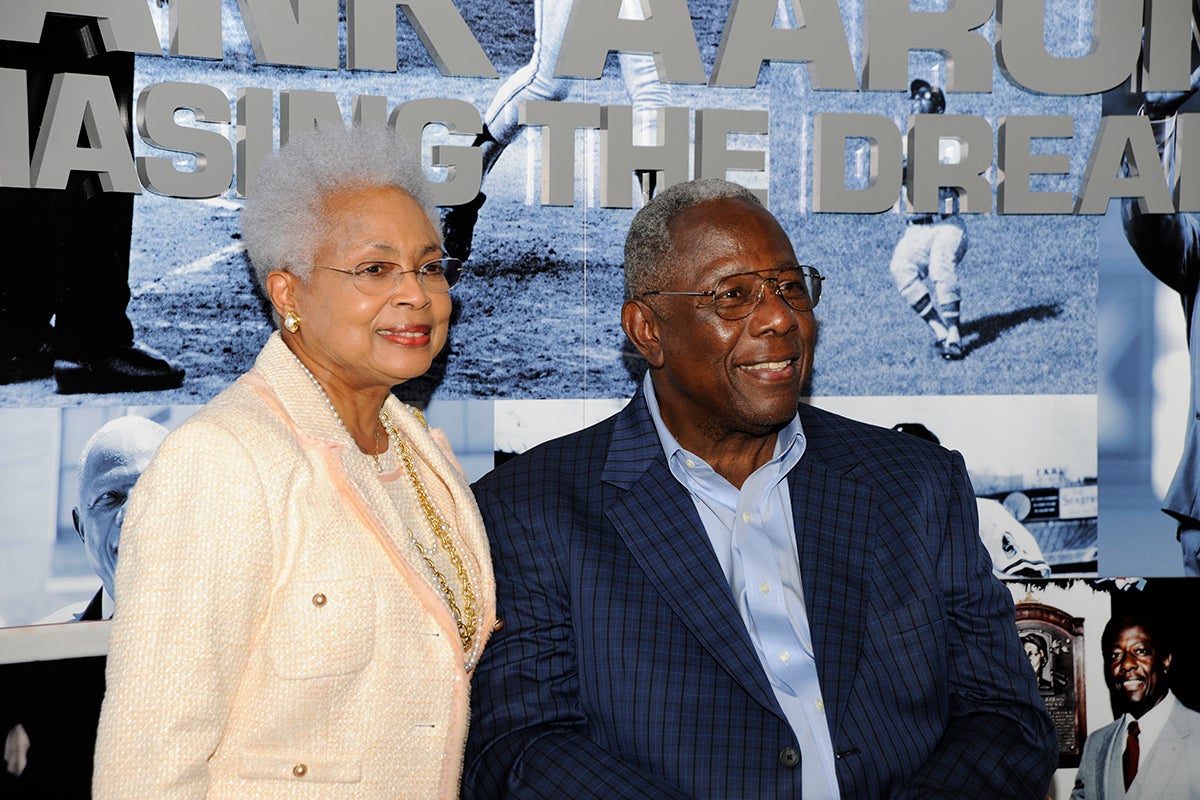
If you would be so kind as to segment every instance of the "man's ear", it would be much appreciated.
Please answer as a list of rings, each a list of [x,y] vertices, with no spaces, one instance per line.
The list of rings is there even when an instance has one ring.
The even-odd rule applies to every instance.
[[[299,279],[293,273],[281,270],[273,270],[268,273],[265,283],[266,293],[277,315],[281,318],[285,317],[288,312],[296,310],[295,301],[295,284]]]
[[[652,369],[663,367],[664,359],[659,339],[659,317],[640,300],[629,300],[622,306],[622,327],[627,336]]]
[[[71,514],[74,528],[82,541],[85,541],[84,533],[82,527],[81,519],[78,508],[72,508]]]

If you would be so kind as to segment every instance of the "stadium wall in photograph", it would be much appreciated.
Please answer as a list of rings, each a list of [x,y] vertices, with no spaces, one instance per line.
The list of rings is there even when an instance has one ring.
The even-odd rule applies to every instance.
[[[689,177],[724,176],[756,191],[789,232],[799,258],[826,275],[810,395],[815,405],[888,427],[914,422],[966,457],[981,509],[1001,530],[996,568],[1014,588],[1086,621],[1089,645],[1108,590],[1067,591],[1103,578],[1183,575],[1175,518],[1161,512],[1195,426],[1194,380],[1187,294],[1155,277],[1130,245],[1122,210],[1180,220],[1200,210],[1200,118],[1191,112],[1198,12],[1190,0],[579,0],[442,0],[405,4],[376,0],[3,0],[0,22],[0,571],[1,661],[23,662],[22,635],[103,595],[71,522],[79,448],[103,422],[132,414],[173,426],[247,370],[272,328],[242,245],[238,216],[255,167],[269,151],[312,125],[388,125],[416,142],[453,233],[446,246],[467,259],[447,348],[428,376],[395,389],[447,431],[471,478],[539,439],[578,428],[627,401],[644,366],[626,350],[620,323],[624,231],[648,194]],[[177,388],[139,391],[81,383],[70,365],[90,352],[134,344],[181,374]],[[958,342],[919,315],[930,304],[960,314]],[[506,145],[487,163],[475,143],[485,126]],[[1066,594],[1028,588],[1032,574],[1064,582]],[[1196,584],[1182,579],[1171,596],[1196,599]],[[1097,691],[1087,697],[1087,720],[1100,720]],[[94,640],[85,651],[45,657],[97,657]]]

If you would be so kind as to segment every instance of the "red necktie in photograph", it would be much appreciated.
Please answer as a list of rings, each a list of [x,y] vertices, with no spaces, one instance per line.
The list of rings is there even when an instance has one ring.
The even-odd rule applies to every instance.
[[[1122,764],[1125,789],[1128,790],[1137,773],[1139,758],[1139,743],[1138,739],[1139,729],[1137,721],[1130,721],[1128,728],[1126,743]]]

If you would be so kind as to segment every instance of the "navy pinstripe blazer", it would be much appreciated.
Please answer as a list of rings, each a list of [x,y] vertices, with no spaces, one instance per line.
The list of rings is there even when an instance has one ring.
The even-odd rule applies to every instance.
[[[798,745],[777,703],[690,498],[669,470],[641,392],[623,411],[596,426],[540,446],[498,468],[473,486],[490,536],[503,628],[494,635],[476,672],[463,790],[465,798],[799,798],[801,765],[787,756]],[[1044,798],[1057,759],[1056,739],[1016,633],[1010,592],[994,578],[978,536],[974,498],[961,457],[927,442],[801,406],[807,450],[789,477],[805,597],[842,795],[848,798]]]

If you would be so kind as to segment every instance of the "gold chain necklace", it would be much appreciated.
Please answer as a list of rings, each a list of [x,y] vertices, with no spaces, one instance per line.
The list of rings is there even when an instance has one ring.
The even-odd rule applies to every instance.
[[[413,536],[412,543],[431,571],[438,588],[442,594],[456,623],[459,636],[465,651],[469,651],[477,631],[478,619],[474,590],[467,570],[450,536],[449,527],[433,505],[415,467],[407,445],[385,410],[380,409],[379,418],[390,438],[396,445],[407,475],[412,485],[422,512],[437,540],[447,554],[461,584],[463,606],[460,611],[455,596],[444,575],[438,570],[422,545]]]

